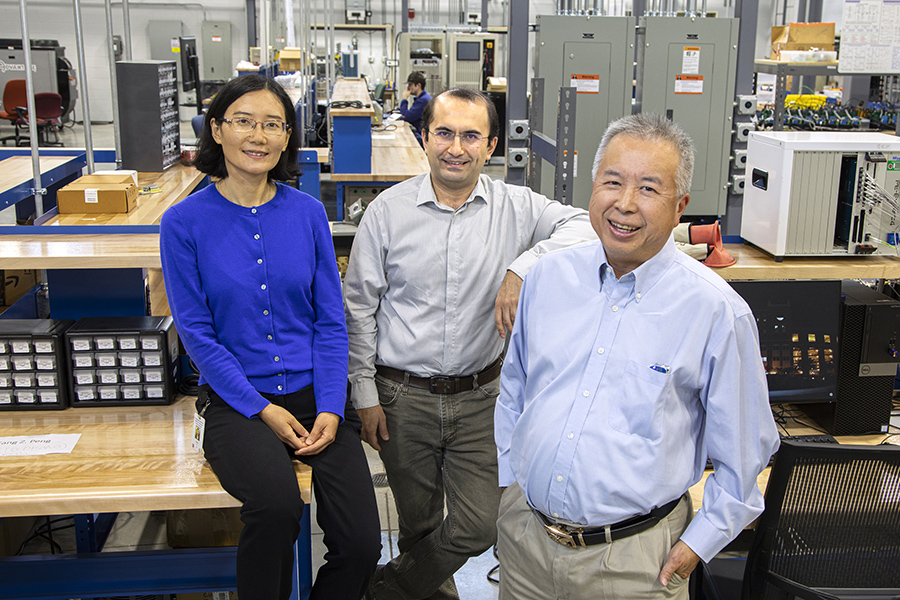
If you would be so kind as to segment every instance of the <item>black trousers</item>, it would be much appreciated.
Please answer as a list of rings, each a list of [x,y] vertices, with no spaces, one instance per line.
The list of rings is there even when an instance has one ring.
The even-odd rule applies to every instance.
[[[293,466],[294,454],[260,418],[248,419],[233,409],[207,386],[202,386],[197,408],[208,398],[204,447],[206,458],[226,491],[242,502],[241,515],[244,527],[239,540],[237,556],[237,589],[240,600],[282,600],[290,597],[293,562],[293,545],[299,534],[303,505]],[[313,489],[317,505],[317,520],[324,533],[327,560],[316,575],[310,598],[314,600],[358,600],[363,596],[380,555],[381,548],[379,517],[370,473],[359,435],[360,424],[355,411],[348,404],[345,419],[338,428],[335,441],[319,454],[302,458],[312,469]],[[282,396],[263,394],[268,400],[290,411],[308,431],[312,428],[317,413],[312,385],[298,392]]]

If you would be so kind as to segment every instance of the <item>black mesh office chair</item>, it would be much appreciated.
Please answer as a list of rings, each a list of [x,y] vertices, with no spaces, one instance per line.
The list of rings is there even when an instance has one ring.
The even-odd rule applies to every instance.
[[[740,597],[744,600],[760,600],[801,598],[805,600],[835,600],[900,599],[900,446],[860,446],[783,441],[771,472],[766,493],[766,508],[757,525],[744,570]],[[704,567],[704,592],[709,599],[717,589],[725,589],[716,579],[718,567],[734,571],[735,559],[715,560]],[[729,594],[727,600],[736,600],[738,596]]]

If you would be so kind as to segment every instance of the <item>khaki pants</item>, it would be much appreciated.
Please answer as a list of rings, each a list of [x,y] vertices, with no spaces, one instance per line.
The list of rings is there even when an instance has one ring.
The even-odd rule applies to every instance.
[[[500,600],[546,600],[555,599],[578,600],[687,600],[689,591],[686,579],[673,575],[667,588],[658,582],[659,574],[671,548],[678,540],[690,521],[692,513],[690,497],[686,495],[671,513],[652,529],[611,543],[572,549],[561,545],[550,539],[542,525],[527,503],[524,494],[517,484],[512,484],[501,497],[498,525],[499,533],[498,545],[500,564]]]

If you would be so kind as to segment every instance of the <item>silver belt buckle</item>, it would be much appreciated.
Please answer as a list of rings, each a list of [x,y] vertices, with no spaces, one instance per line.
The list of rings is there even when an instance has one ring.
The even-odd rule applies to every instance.
[[[579,545],[584,546],[583,538],[581,538],[581,530],[577,529],[570,532],[565,529],[561,526],[547,525],[545,523],[544,527],[550,537],[556,542],[562,545],[573,549],[578,547]],[[578,541],[575,539],[577,535]]]

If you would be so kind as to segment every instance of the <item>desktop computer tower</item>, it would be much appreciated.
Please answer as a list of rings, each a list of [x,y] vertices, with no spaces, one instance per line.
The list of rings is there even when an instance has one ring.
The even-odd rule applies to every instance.
[[[845,280],[842,285],[841,330],[836,401],[827,403],[805,404],[802,410],[833,435],[860,435],[886,432],[890,421],[894,383],[898,362],[897,338],[900,333],[900,302],[855,281]]]

